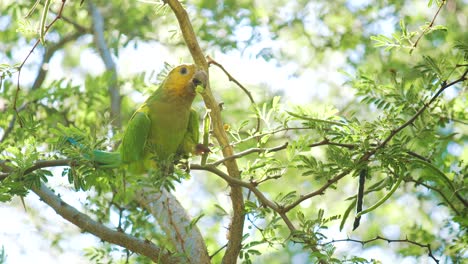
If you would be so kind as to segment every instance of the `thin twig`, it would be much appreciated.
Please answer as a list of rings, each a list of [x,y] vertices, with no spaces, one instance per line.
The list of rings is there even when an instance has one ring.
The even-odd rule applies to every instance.
[[[82,26],[76,22],[66,16],[65,17],[62,13],[61,18],[62,20],[68,23],[77,29],[77,31],[82,32],[88,32],[92,31],[90,29],[83,26]],[[55,12],[51,12],[52,14]]]
[[[285,127],[287,128],[282,128],[275,130],[267,132],[260,134],[255,135],[255,134],[241,140],[231,143],[232,146],[234,146],[248,141],[252,139],[256,139],[257,137],[261,137],[263,136],[276,134],[282,132],[287,132],[293,130],[309,130],[313,128],[307,127]]]
[[[434,24],[436,19],[442,8],[446,3],[446,0],[443,0],[437,11],[431,21],[428,27],[425,28],[421,33],[415,42],[412,46],[410,53],[411,52],[417,47],[417,46],[422,37],[432,28]]]
[[[31,90],[35,90],[41,87],[45,79],[48,72],[48,70],[43,66],[47,64],[48,64],[55,53],[56,52],[67,44],[72,41],[74,41],[84,34],[86,32],[82,31],[78,31],[71,34],[65,36],[58,41],[58,42],[46,47],[42,60],[41,65],[38,67],[39,71],[31,87]]]
[[[285,149],[288,145],[288,142],[285,143],[276,147],[268,148],[252,148],[232,155],[224,158],[212,163],[208,164],[209,165],[213,166],[217,166],[223,163],[228,160],[235,159],[248,155],[252,153],[258,153],[273,152]]]
[[[234,185],[243,187],[248,189],[254,193],[259,201],[264,205],[280,213],[282,210],[280,206],[274,202],[270,200],[257,188],[255,184],[243,181],[240,179],[232,177],[227,174],[219,169],[213,166],[206,166],[208,165],[203,166],[196,164],[191,164],[190,167],[191,170],[203,170],[208,171],[220,177],[230,184],[230,185]]]
[[[287,206],[284,207],[282,211],[287,212],[291,210],[304,201],[311,198],[315,196],[324,194],[325,190],[327,189],[333,184],[337,182],[351,172],[351,168],[342,172],[334,177],[330,179],[321,187],[315,191],[309,193],[305,195],[301,195],[298,199]]]
[[[234,82],[238,87],[242,89],[244,93],[248,96],[251,103],[255,107],[257,106],[255,101],[250,91],[246,88],[236,79],[224,68],[224,66],[219,63],[209,56],[206,56],[209,65],[213,64],[219,68],[223,71],[230,81]],[[256,110],[257,125],[254,134],[258,133],[260,131],[261,123],[261,119],[259,114]]]
[[[333,142],[325,138],[325,139],[319,142],[311,144],[308,145],[308,147],[312,148],[314,147],[326,145],[330,145],[342,147],[349,149],[353,149],[357,147],[359,145],[355,144],[351,144],[343,143]]]
[[[75,40],[84,33],[82,32],[76,32],[76,33],[66,36],[59,41],[55,44],[47,48],[45,52],[40,66],[38,67],[39,71],[31,87],[31,90],[35,90],[39,88],[43,83],[48,72],[43,66],[48,63],[55,53],[57,51],[69,42]],[[16,110],[16,114],[12,116],[8,126],[5,130],[0,142],[3,142],[9,135],[13,130],[17,118],[17,114],[24,110],[29,104],[37,102],[39,99],[24,103],[23,105]]]
[[[344,239],[333,240],[325,243],[321,244],[323,246],[334,243],[341,242],[352,242],[359,243],[364,246],[365,244],[373,242],[378,240],[382,240],[387,242],[390,243],[409,243],[418,246],[422,248],[427,248],[428,252],[428,256],[432,258],[435,262],[435,263],[439,263],[439,261],[433,254],[430,244],[424,244],[411,240],[407,238],[403,239],[390,239],[379,236],[374,237],[376,238],[365,240],[360,240],[348,238]]]
[[[220,252],[222,252],[220,251],[227,247],[227,244],[224,244],[223,246],[216,250],[213,254],[209,256],[210,258],[211,259]]]
[[[251,148],[224,158],[212,163],[211,163],[207,165],[217,166],[223,163],[228,160],[235,159],[254,153],[274,152],[286,149],[289,144],[290,143],[286,142],[278,146],[270,148]],[[314,147],[326,145],[331,145],[338,146],[350,149],[357,147],[358,146],[354,144],[350,144],[342,143],[332,142],[327,139],[325,139],[321,141],[316,143],[309,144],[308,147],[312,148]]]
[[[405,179],[405,181],[410,182],[414,182],[416,186],[417,185],[420,185],[426,187],[426,188],[431,190],[437,192],[449,206],[457,215],[460,215],[460,213],[445,195],[441,190],[423,182],[424,181],[419,180],[409,179]]]
[[[468,73],[467,69],[462,75],[461,77],[456,80],[449,83],[448,84],[444,81],[441,86],[439,90],[435,93],[429,101],[423,105],[417,113],[403,124],[397,128],[391,131],[390,135],[372,151],[367,154],[369,155],[365,155],[363,158],[367,159],[380,149],[386,146],[387,142],[388,144],[392,138],[402,130],[413,123],[427,108],[429,106],[440,96],[442,92],[446,90],[448,88],[460,82],[466,81],[466,77]]]
[[[20,79],[21,71],[23,67],[29,58],[30,56],[42,40],[38,38],[34,45],[20,65],[17,69],[18,71],[17,83],[17,87],[14,98],[13,104],[13,108],[17,116],[19,114],[17,108],[17,102],[18,96],[20,89],[20,83],[19,85]],[[52,22],[45,26],[43,34],[46,34],[55,22],[62,18],[61,17],[64,7],[66,0],[62,0],[62,3],[56,16],[52,21]],[[20,125],[22,128],[22,125],[20,121]]]

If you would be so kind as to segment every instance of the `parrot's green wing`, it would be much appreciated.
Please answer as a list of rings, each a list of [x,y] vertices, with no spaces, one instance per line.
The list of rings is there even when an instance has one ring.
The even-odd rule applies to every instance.
[[[120,147],[121,158],[123,163],[128,163],[139,162],[143,163],[144,155],[145,151],[144,151],[151,125],[151,120],[145,112],[141,111],[137,111],[133,116],[129,122],[127,128],[123,137],[122,144]]]
[[[182,142],[178,151],[179,156],[180,155],[186,155],[195,151],[195,147],[199,142],[199,134],[200,136],[199,127],[199,120],[198,113],[193,109],[191,109],[190,112],[188,126]]]

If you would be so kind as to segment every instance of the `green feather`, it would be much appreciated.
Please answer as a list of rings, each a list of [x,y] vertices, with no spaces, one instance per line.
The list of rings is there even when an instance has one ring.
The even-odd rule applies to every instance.
[[[122,163],[121,156],[119,152],[109,152],[97,150],[93,150],[93,156],[91,160],[97,163],[98,166],[104,168],[116,168],[120,167]]]

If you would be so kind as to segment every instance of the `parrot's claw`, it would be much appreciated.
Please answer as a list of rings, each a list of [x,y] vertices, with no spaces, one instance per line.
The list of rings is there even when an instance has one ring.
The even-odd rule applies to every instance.
[[[208,147],[202,144],[197,144],[195,147],[195,154],[198,155],[202,155],[204,154],[209,153],[212,151]]]

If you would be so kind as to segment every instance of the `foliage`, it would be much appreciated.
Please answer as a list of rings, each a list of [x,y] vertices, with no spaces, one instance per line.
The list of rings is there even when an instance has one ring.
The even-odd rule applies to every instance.
[[[123,128],[142,97],[147,96],[173,63],[190,60],[171,9],[161,1],[83,1],[66,1],[60,19],[53,23],[61,6],[60,1],[36,1],[35,10],[29,1],[8,1],[0,3],[0,114],[0,201],[9,202],[15,196],[23,197],[52,178],[65,178],[72,190],[56,189],[65,192],[85,192],[87,197],[81,210],[102,224],[158,246],[165,252],[178,252],[163,230],[166,223],[155,224],[155,216],[134,201],[138,191],[144,187],[158,189],[163,184],[187,201],[197,200],[198,206],[192,225],[200,227],[214,264],[222,261],[226,239],[219,236],[231,214],[228,204],[217,198],[227,184],[243,188],[245,203],[243,210],[246,222],[238,258],[244,263],[287,263],[295,259],[317,263],[379,263],[386,260],[365,259],[362,251],[347,250],[354,243],[371,244],[381,249],[382,256],[413,257],[419,262],[427,260],[459,264],[466,255],[467,171],[467,96],[468,49],[466,26],[467,5],[462,1],[367,1],[357,4],[352,1],[229,1],[198,1],[184,3],[201,45],[214,59],[209,60],[212,91],[223,101],[223,125],[235,154],[230,157],[223,156],[223,147],[211,136],[211,154],[202,158],[192,157],[177,164],[175,174],[162,183],[144,175],[130,175],[123,169],[102,169],[85,158],[93,149],[116,150],[121,138],[122,128],[115,126],[111,103],[119,103]],[[114,60],[118,62],[128,50],[146,45],[162,45],[172,60],[165,64],[156,54],[143,54],[161,65],[158,77],[150,71],[136,74],[125,73],[124,65],[117,65],[117,97],[112,97],[113,72],[93,38],[95,31],[91,14],[93,3],[101,13],[106,28],[102,33]],[[244,58],[250,57],[288,72],[292,83],[277,93],[268,88],[274,84],[259,79],[248,85],[229,74],[241,65],[223,65],[215,60],[223,53]],[[94,263],[149,263],[151,259],[108,242],[85,249],[84,255]],[[292,82],[308,75],[317,75],[311,88],[327,90],[307,104],[297,104],[287,95],[295,92]],[[361,227],[351,231],[356,209],[359,171],[367,169]],[[221,165],[227,160],[236,160],[242,177],[233,179]],[[187,190],[187,182],[195,183],[197,190],[178,194],[178,187]],[[64,140],[68,136],[78,139],[82,147],[73,147]],[[0,262],[5,261],[8,248],[1,249]],[[205,109],[201,102],[193,105],[201,114]],[[224,67],[231,84],[216,67]],[[105,70],[94,64],[102,58]],[[334,55],[343,58],[343,62],[333,61]],[[337,80],[332,77],[338,69],[341,73]],[[52,167],[63,166],[58,173]],[[395,225],[399,231],[388,232]]]

